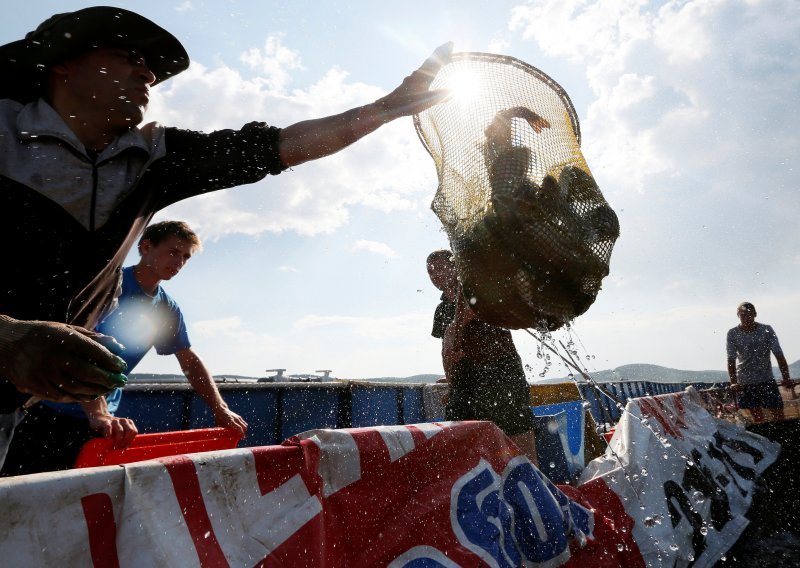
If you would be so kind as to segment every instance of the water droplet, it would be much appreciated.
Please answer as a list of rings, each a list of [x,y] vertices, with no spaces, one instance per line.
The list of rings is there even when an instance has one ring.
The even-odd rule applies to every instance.
[[[617,550],[621,552],[625,549],[625,546],[621,543],[620,542],[617,546]]]

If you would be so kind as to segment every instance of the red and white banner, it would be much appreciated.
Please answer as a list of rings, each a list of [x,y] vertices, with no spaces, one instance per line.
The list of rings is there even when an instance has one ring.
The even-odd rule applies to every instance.
[[[664,438],[689,440],[685,427],[702,431],[697,448],[671,447],[693,458],[694,465],[675,470],[673,494],[645,485],[668,460],[640,465],[641,450],[616,441],[617,453],[627,453],[627,464],[614,467],[609,456],[590,468],[597,476],[578,487],[556,486],[537,470],[494,424],[483,422],[440,423],[355,429],[310,431],[277,446],[183,455],[146,462],[0,480],[0,559],[7,566],[184,567],[270,566],[432,568],[545,566],[644,567],[643,550],[651,565],[655,548],[669,550],[670,532],[690,535],[693,507],[711,523],[734,526],[750,495],[728,497],[731,519],[722,514],[713,494],[702,501],[694,495],[709,489],[698,481],[709,471],[717,480],[724,472],[738,493],[749,491],[747,467],[755,474],[772,458],[775,448],[731,426],[731,432],[686,402],[680,406],[651,399],[649,410],[654,431]],[[620,441],[649,443],[634,423],[620,425]],[[637,507],[644,501],[655,521],[652,527]],[[706,463],[713,452],[722,466]],[[659,473],[658,482],[671,481]]]
[[[691,388],[684,392],[629,400],[606,454],[590,463],[582,473],[580,488],[601,481],[622,498],[627,513],[634,521],[633,535],[647,566],[694,567],[713,566],[735,542],[749,523],[745,516],[752,502],[756,480],[777,458],[781,446],[728,421],[714,418],[703,407],[696,392]]]
[[[446,567],[487,565],[500,567],[577,565],[620,566],[636,553],[620,502],[611,494],[614,519],[596,511],[572,488],[573,500],[546,479],[491,422],[466,422],[307,432],[278,446],[185,455],[132,464],[6,479],[0,482],[1,533],[0,556],[8,566],[214,566]],[[617,541],[630,545],[617,550]]]

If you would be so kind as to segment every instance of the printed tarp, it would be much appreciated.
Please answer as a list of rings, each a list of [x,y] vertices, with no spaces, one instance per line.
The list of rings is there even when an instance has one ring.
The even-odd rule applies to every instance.
[[[630,545],[625,552],[617,551],[615,530],[627,524],[618,498],[613,511],[620,519],[593,512],[548,481],[491,422],[465,422],[307,432],[280,446],[232,450],[180,456],[134,464],[21,477],[0,482],[1,533],[0,556],[9,566],[292,566],[369,567],[537,566],[586,565],[587,558],[601,559],[600,566],[638,565],[630,531],[620,534]]]
[[[619,471],[608,457],[592,467],[597,476],[579,487],[555,486],[532,465],[497,427],[486,421],[312,431],[288,440],[282,445],[177,456],[133,464],[11,478],[0,481],[0,558],[8,566],[169,566],[173,567],[270,566],[423,568],[545,566],[644,567],[642,549],[648,559],[668,540],[652,532],[668,525],[669,517],[652,527],[647,525]],[[719,431],[727,464],[753,465],[754,476],[776,449],[732,426],[729,431],[696,406],[682,403],[681,423],[704,433],[696,448],[705,466],[708,442]],[[670,499],[654,489],[633,486],[652,501],[653,516]],[[647,439],[633,421],[617,436],[631,442]],[[684,473],[686,463],[672,481],[694,498]],[[712,516],[718,511],[707,498],[705,506],[696,499],[698,514]],[[641,452],[632,447],[625,468],[637,467]],[[736,518],[749,501],[747,493],[730,508]],[[676,500],[673,508],[686,516],[686,502]],[[677,522],[676,531],[688,534],[689,524]],[[744,479],[736,478],[737,487],[748,487]],[[651,405],[673,404],[659,400]],[[659,469],[661,463],[643,466]]]
[[[583,472],[581,488],[601,481],[622,498],[626,511],[634,521],[633,536],[648,566],[701,567],[714,565],[737,540],[748,524],[745,515],[751,505],[757,479],[777,458],[780,446],[727,421],[714,418],[705,410],[696,392],[690,387],[686,392],[629,400],[605,456],[592,461]]]

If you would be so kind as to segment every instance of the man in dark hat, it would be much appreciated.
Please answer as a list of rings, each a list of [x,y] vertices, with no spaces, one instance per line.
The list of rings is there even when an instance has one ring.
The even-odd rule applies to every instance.
[[[447,93],[427,89],[439,66],[449,57],[450,44],[441,47],[394,91],[373,103],[333,116],[301,122],[281,129],[255,121],[239,129],[203,133],[164,127],[155,123],[142,125],[151,87],[187,69],[190,59],[176,37],[149,20],[122,8],[94,7],[51,17],[23,39],[0,47],[0,260],[13,275],[0,282],[0,414],[18,416],[19,406],[29,395],[61,402],[91,400],[124,382],[124,363],[96,341],[103,338],[89,332],[114,299],[124,258],[155,212],[180,200],[206,192],[254,182],[297,165],[335,153],[396,118],[417,113],[442,100]]]

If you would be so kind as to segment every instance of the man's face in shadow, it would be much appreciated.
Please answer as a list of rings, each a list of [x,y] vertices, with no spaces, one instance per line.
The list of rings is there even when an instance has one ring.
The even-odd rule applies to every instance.
[[[449,300],[454,301],[458,287],[457,273],[455,265],[452,258],[439,257],[428,262],[427,267],[429,276],[435,287],[444,293]]]
[[[737,315],[741,322],[741,326],[745,328],[749,328],[753,326],[757,314],[754,307],[745,305],[742,305],[737,308]]]

